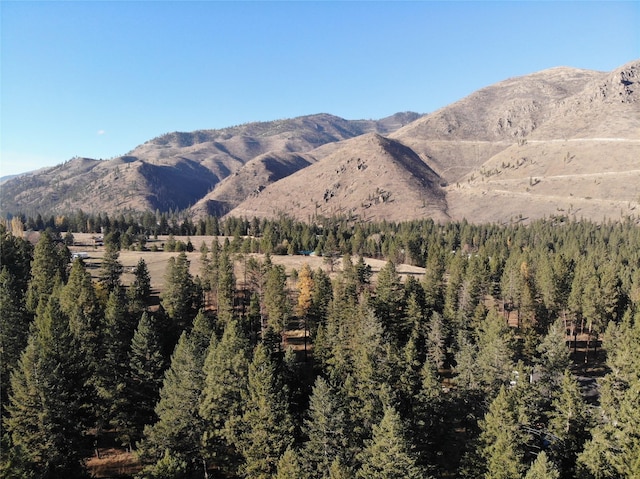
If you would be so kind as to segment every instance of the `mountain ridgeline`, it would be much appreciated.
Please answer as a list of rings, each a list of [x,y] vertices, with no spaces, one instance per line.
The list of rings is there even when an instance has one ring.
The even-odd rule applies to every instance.
[[[427,218],[439,221],[508,222],[556,216],[601,220],[635,220],[640,216],[640,59],[607,73],[563,67],[554,68],[493,84],[430,114],[399,113],[381,120],[348,120],[325,114],[242,125],[223,129],[168,133],[143,143],[122,157],[104,161],[77,157],[60,165],[6,180],[0,190],[0,208],[3,214],[61,214],[79,209],[91,213],[151,210],[192,210],[194,216],[211,215],[221,216],[270,217],[286,214],[301,220],[337,215],[363,221],[382,220],[398,221]]]

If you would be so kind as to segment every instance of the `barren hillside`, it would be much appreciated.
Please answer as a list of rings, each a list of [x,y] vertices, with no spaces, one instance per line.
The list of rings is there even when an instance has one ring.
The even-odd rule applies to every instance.
[[[88,212],[116,212],[127,210],[192,208],[194,215],[272,216],[284,213],[306,220],[317,215],[341,215],[361,219],[408,219],[430,217],[440,221],[455,220],[509,222],[556,215],[590,218],[594,220],[640,218],[640,61],[633,61],[611,72],[597,72],[565,67],[553,68],[489,85],[450,105],[429,114],[400,113],[384,119],[351,121],[325,114],[186,133],[175,132],[160,136],[133,149],[128,155],[108,161],[77,158],[58,166],[7,180],[0,190],[0,205],[3,213],[55,213],[82,209]]]
[[[418,113],[404,112],[379,120],[347,120],[327,114],[312,115],[269,122],[253,123],[217,130],[200,130],[193,132],[175,132],[159,136],[135,148],[125,156],[105,161],[77,158],[56,166],[7,180],[0,190],[0,210],[6,213],[55,213],[82,209],[88,212],[116,212],[126,210],[159,209],[163,211],[188,208],[198,202],[222,180],[239,171],[244,164],[261,155],[271,153],[274,158],[293,152],[298,155],[328,143],[350,138],[369,132],[387,134],[419,117]],[[288,165],[288,173],[295,171],[291,162],[284,160]],[[267,178],[262,178],[259,183],[267,182]]]
[[[191,210],[198,217],[205,215],[223,216],[237,206],[245,199],[251,195],[260,192],[268,185],[282,179],[311,164],[315,161],[312,156],[293,153],[266,153],[250,161],[222,181],[210,192],[197,202]]]
[[[508,221],[515,218],[536,218],[544,216],[561,215],[590,218],[598,221],[640,217],[640,83],[640,62],[632,62],[610,73],[599,75],[590,81],[576,94],[551,104],[547,119],[526,138],[497,153],[479,167],[475,168],[456,184],[451,184],[447,190],[447,200],[453,217],[476,218],[483,221]]]
[[[389,136],[401,141],[418,153],[449,183],[455,182],[500,151],[528,136],[548,120],[557,102],[567,98],[582,90],[589,81],[602,76],[599,72],[560,67],[506,80],[482,89],[453,104],[421,118]]]
[[[441,221],[448,220],[443,192],[440,186],[440,178],[412,150],[397,142],[376,134],[369,134],[341,143],[341,147],[318,162],[253,194],[229,214],[237,216],[274,217],[284,213],[304,221],[319,216],[339,215],[365,221],[369,219],[384,219],[397,221],[428,217]]]

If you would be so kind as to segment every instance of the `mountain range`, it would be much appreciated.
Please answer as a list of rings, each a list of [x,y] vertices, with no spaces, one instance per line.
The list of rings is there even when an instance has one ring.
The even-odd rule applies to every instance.
[[[56,166],[5,180],[0,187],[1,213],[56,214],[77,210],[114,213],[131,210],[191,210],[195,217],[207,214],[252,217],[274,217],[284,214],[303,220],[336,215],[358,220],[381,220],[398,221],[427,218],[439,221],[504,222],[556,216],[601,220],[640,219],[640,59],[606,73],[560,66],[487,86],[450,105],[425,115],[405,111],[380,120],[346,120],[326,113],[219,129],[168,133],[141,144],[123,156],[108,160],[75,158]]]

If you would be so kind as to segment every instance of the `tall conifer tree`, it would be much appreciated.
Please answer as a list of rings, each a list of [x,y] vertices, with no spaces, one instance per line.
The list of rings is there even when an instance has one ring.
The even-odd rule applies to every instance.
[[[342,463],[351,463],[354,459],[353,455],[354,451],[349,442],[350,435],[349,426],[350,418],[347,417],[344,398],[323,378],[319,377],[315,383],[309,403],[308,416],[304,423],[304,429],[308,439],[302,452],[304,466],[312,478],[329,478],[331,474],[331,466],[337,460]]]
[[[249,345],[236,320],[227,323],[221,340],[216,344],[210,345],[204,366],[205,380],[204,387],[199,407],[199,413],[206,424],[202,440],[207,458],[217,464],[221,469],[235,471],[239,462],[239,453],[233,445],[233,440],[240,425],[243,412],[243,398],[247,393],[247,380],[249,361]]]
[[[243,476],[252,479],[268,479],[276,472],[276,468],[279,458],[293,442],[293,434],[294,428],[286,400],[287,393],[276,373],[275,366],[265,345],[259,344],[254,351],[253,359],[249,367],[248,384],[248,391],[245,398],[245,407],[243,417],[243,430],[239,431],[235,443],[236,447],[240,450],[245,460],[242,470]]]
[[[21,354],[27,343],[30,321],[30,316],[27,312],[22,300],[22,296],[16,288],[15,278],[4,265],[0,271],[0,394],[0,402],[2,406],[0,418],[4,418],[4,410],[6,406],[10,387],[10,371],[16,367]]]
[[[78,477],[84,474],[81,462],[84,433],[87,424],[87,401],[86,376],[75,340],[69,328],[68,320],[62,311],[57,297],[51,295],[46,306],[37,316],[27,345],[11,378],[12,391],[8,407],[9,417],[6,422],[7,430],[11,437],[13,446],[20,451],[29,474],[38,474],[44,477]]]
[[[57,278],[61,281],[66,280],[66,268],[70,255],[68,249],[62,246],[58,247],[54,242],[52,235],[47,231],[41,232],[41,234],[34,251],[33,259],[31,265],[31,277],[27,290],[26,303],[27,309],[34,314],[41,299],[47,299],[52,292]]]
[[[161,297],[161,303],[164,309],[177,328],[183,329],[192,322],[200,306],[201,300],[201,296],[189,270],[190,263],[185,253],[181,252],[177,257],[171,257],[168,262],[165,274],[165,287]]]
[[[203,461],[201,447],[201,439],[204,427],[203,422],[197,412],[204,383],[204,376],[202,368],[202,360],[198,353],[197,341],[193,340],[186,332],[182,332],[171,359],[171,364],[165,375],[159,401],[156,406],[155,410],[158,420],[155,424],[145,427],[144,433],[145,437],[141,444],[141,450],[143,457],[151,459],[160,460],[165,451],[169,451],[170,455],[187,461],[189,468],[193,470],[203,467]]]
[[[119,403],[115,416],[115,423],[119,430],[120,439],[124,445],[131,446],[142,437],[144,426],[153,424],[157,419],[154,408],[159,398],[166,362],[162,352],[162,345],[156,319],[146,311],[142,315],[132,339],[129,355],[129,368],[125,391],[125,402]]]
[[[117,246],[111,242],[107,242],[105,246],[105,251],[102,260],[100,275],[100,281],[109,293],[117,289],[121,288],[121,278],[123,271],[123,266],[119,259],[119,251]]]
[[[502,387],[495,399],[491,402],[488,412],[480,424],[482,431],[480,439],[482,444],[480,456],[486,468],[484,479],[516,479],[522,477],[524,469],[521,435],[513,400],[510,391]]]
[[[357,472],[356,479],[392,479],[396,478],[419,479],[426,478],[424,472],[417,465],[415,459],[412,455],[410,442],[403,436],[404,427],[398,413],[391,407],[386,406],[381,423],[373,427],[373,437],[368,443],[361,455],[362,466]]]

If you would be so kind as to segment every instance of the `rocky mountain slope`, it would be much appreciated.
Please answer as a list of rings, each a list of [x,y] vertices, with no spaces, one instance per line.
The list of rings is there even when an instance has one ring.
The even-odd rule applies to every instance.
[[[191,207],[194,215],[274,216],[284,213],[307,221],[317,215],[343,215],[362,220],[383,219],[396,221],[428,217],[441,221],[458,220],[503,222],[556,215],[596,219],[640,218],[640,61],[631,62],[609,73],[559,67],[499,82],[430,114],[401,113],[382,120],[350,121],[326,114],[262,123],[253,123],[225,129],[166,134],[138,146],[127,155],[107,161],[76,158],[58,166],[8,180],[0,188],[0,204],[3,212],[62,212],[77,209],[113,212],[128,209],[180,209]]]
[[[531,218],[556,215],[584,218],[616,220],[640,217],[640,62],[636,61],[592,79],[579,92],[551,104],[547,118],[522,140],[510,145],[461,178],[458,185],[447,187],[447,196],[452,216],[463,216],[484,221],[504,221],[514,218]],[[502,205],[500,209],[495,208],[496,203]]]
[[[222,180],[238,172],[250,160],[267,153],[277,156],[292,152],[299,154],[329,143],[355,137],[370,132],[387,134],[419,117],[417,113],[405,112],[380,120],[347,120],[327,114],[312,115],[290,119],[248,124],[217,130],[201,130],[187,133],[175,132],[162,135],[135,148],[125,156],[106,161],[101,161],[84,158],[75,158],[60,165],[21,176],[7,181],[0,190],[0,211],[10,213],[54,213],[70,211],[80,208],[88,212],[112,212],[126,210],[158,209],[163,211],[188,208],[198,202]],[[234,205],[242,201],[241,197],[235,200]]]
[[[375,134],[367,134],[341,143],[342,147],[306,168],[252,194],[230,214],[240,216],[271,217],[286,214],[302,219],[310,220],[318,216],[342,216],[359,220],[376,219],[398,220],[400,213],[404,220],[431,217],[439,221],[448,221],[447,207],[439,176],[412,150],[401,143]]]
[[[507,80],[482,89],[451,105],[418,119],[388,136],[409,149],[437,174],[438,180],[429,184],[429,193],[445,198],[445,206],[438,208],[439,216],[432,211],[418,211],[413,200],[404,201],[413,189],[404,185],[404,196],[396,193],[394,206],[385,213],[364,211],[355,196],[350,204],[343,198],[340,211],[366,218],[374,216],[395,220],[429,216],[479,222],[499,222],[518,221],[554,215],[597,220],[640,218],[640,85],[638,81],[640,62],[636,60],[609,73],[595,72],[562,67]],[[310,185],[323,180],[315,173],[328,158],[288,179],[275,184],[254,198],[250,198],[230,213],[243,216],[270,215],[285,211],[304,220],[309,215],[304,208],[291,208],[291,198],[310,198]],[[333,154],[345,158],[365,158],[354,141],[344,141],[331,146],[343,150]]]

